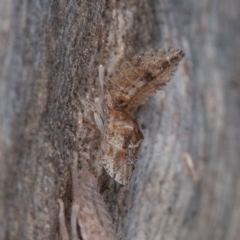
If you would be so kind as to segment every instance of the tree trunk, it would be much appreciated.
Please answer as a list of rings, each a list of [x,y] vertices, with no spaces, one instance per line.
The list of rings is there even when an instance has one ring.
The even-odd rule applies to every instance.
[[[239,123],[240,109],[240,53],[240,4],[238,0],[222,1],[186,0],[180,1],[174,0],[150,1],[152,0],[108,1],[65,0],[57,1],[18,1],[0,0],[0,59],[1,63],[0,104],[0,239],[60,239],[58,217],[59,207],[56,199],[62,198],[66,208],[66,216],[69,221],[72,198],[71,168],[73,153],[77,153],[79,160],[79,168],[88,169],[98,180],[102,194],[109,209],[120,237],[125,240],[142,239],[192,239],[196,240],[215,239],[235,240],[239,238],[240,208],[240,131]],[[88,102],[93,102],[95,97],[99,95],[98,66],[102,64],[109,72],[125,59],[153,48],[164,48],[166,47],[180,47],[185,53],[185,58],[173,80],[169,83],[165,90],[158,93],[135,113],[145,136],[133,176],[129,186],[123,187],[110,178],[102,169],[101,160],[102,152],[100,148],[101,135],[95,125],[92,112]],[[82,114],[84,121],[83,127],[79,128],[79,118]]]

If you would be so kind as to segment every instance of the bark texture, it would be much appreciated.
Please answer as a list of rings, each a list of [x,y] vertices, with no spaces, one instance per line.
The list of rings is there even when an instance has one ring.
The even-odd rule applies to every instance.
[[[110,210],[119,235],[124,240],[142,239],[219,240],[235,240],[239,239],[240,205],[240,129],[239,125],[240,107],[240,53],[240,2],[236,0],[225,1],[183,0],[136,0],[124,1],[50,0],[18,1],[0,0],[0,200],[0,239],[60,239],[58,217],[59,207],[56,199],[62,198],[66,208],[66,217],[70,220],[71,192],[71,166],[74,154],[78,155],[80,168],[88,169],[98,180],[102,194]],[[130,186],[125,187],[121,186],[106,175],[101,166],[100,133],[96,130],[90,104],[99,93],[98,68],[100,63],[109,71],[114,68],[124,59],[154,48],[181,47],[187,56],[176,75],[164,91],[160,92],[135,113],[145,136]],[[79,128],[79,119],[82,114],[85,123],[83,128]]]

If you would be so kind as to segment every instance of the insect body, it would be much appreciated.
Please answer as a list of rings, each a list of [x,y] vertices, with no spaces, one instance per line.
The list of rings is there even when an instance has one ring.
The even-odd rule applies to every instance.
[[[124,185],[129,179],[134,169],[134,164],[137,159],[137,154],[139,150],[141,141],[143,140],[143,135],[137,123],[133,117],[129,112],[121,110],[117,110],[113,108],[109,108],[108,116],[107,120],[105,124],[104,133],[105,153],[103,157],[103,165],[106,170],[109,174],[112,177],[118,182]]]
[[[130,179],[138,153],[143,136],[138,124],[132,115],[132,111],[137,107],[142,105],[159,90],[163,89],[166,84],[170,81],[184,55],[182,51],[178,49],[170,49],[168,50],[163,50],[151,51],[136,57],[124,63],[114,72],[109,74],[107,81],[104,86],[105,105],[103,113],[104,111],[104,122],[102,127],[104,148],[103,165],[107,172],[112,177],[118,182],[125,185]]]

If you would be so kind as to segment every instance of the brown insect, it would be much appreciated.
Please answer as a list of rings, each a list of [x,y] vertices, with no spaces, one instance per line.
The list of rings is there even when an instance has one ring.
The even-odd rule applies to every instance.
[[[105,84],[103,84],[104,72],[102,67],[100,67],[99,76],[101,84],[103,89],[103,93],[101,97],[95,101],[98,114],[94,114],[96,122],[103,135],[103,145],[104,151],[103,162],[103,166],[110,176],[114,178],[118,182],[124,185],[129,182],[134,168],[140,146],[143,139],[143,135],[138,124],[132,115],[132,111],[143,104],[159,90],[163,89],[166,84],[170,81],[184,55],[182,51],[178,49],[170,49],[166,50],[161,50],[151,51],[143,54],[123,63],[115,72],[110,73]]]

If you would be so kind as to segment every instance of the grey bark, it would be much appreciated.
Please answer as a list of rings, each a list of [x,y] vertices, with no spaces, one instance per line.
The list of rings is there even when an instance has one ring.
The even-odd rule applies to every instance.
[[[240,4],[239,0],[221,1],[188,0],[136,1],[79,1],[67,0],[57,1],[16,1],[0,0],[0,7],[0,143],[0,239],[59,239],[58,210],[57,198],[62,198],[67,208],[66,215],[69,221],[71,201],[71,168],[73,152],[79,155],[79,168],[87,168],[98,178],[102,194],[109,208],[118,232],[122,239],[192,239],[196,240],[215,239],[235,240],[239,238],[240,208],[240,131],[239,123],[240,109],[240,86],[239,82],[240,68],[240,24],[239,20]],[[103,64],[109,71],[124,59],[152,48],[170,47],[181,47],[186,55],[185,60],[174,78],[163,92],[159,93],[136,112],[136,116],[144,133],[145,137],[130,186],[122,187],[107,176],[101,168],[101,152],[99,145],[101,136],[94,126],[94,121],[86,100],[92,101],[99,94],[98,65]],[[80,129],[78,123],[80,113],[84,115],[85,126]],[[187,162],[191,158],[195,168],[191,168]]]

